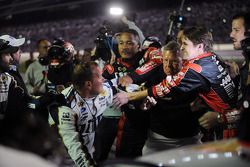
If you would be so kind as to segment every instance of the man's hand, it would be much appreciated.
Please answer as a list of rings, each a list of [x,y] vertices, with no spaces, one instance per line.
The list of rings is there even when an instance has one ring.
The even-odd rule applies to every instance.
[[[157,103],[157,102],[153,97],[147,96],[146,100],[145,98],[141,106],[141,109],[145,111],[150,109],[151,107],[156,105]]]
[[[118,84],[124,87],[127,87],[128,85],[133,83],[133,81],[131,77],[127,75],[125,76],[124,76],[120,78],[119,79],[119,83]]]
[[[128,94],[125,92],[122,92],[118,93],[114,96],[113,103],[114,108],[118,109],[119,108],[123,105],[128,103],[129,99]]]
[[[121,21],[125,24],[127,24],[128,20],[126,16],[122,16]]]
[[[201,126],[206,129],[208,130],[212,128],[216,125],[218,124],[217,117],[219,113],[215,112],[208,111],[199,118],[199,122],[200,126]]]

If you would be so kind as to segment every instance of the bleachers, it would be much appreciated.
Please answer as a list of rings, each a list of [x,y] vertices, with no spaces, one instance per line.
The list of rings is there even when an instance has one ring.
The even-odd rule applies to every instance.
[[[81,49],[94,46],[94,39],[96,38],[98,29],[102,26],[103,21],[109,19],[107,16],[99,16],[95,17],[78,19],[63,19],[59,21],[44,22],[26,25],[3,27],[0,28],[0,34],[10,34],[14,36],[22,35],[32,42],[23,49],[27,52],[32,51],[35,47],[35,42],[41,38],[47,38],[51,40],[56,37],[61,37],[72,42],[75,45],[76,49]],[[196,24],[202,24],[207,26],[212,31],[215,43],[230,43],[229,35],[231,28],[231,24],[230,17],[234,14],[240,11],[250,11],[250,0],[243,0],[219,1],[205,2],[201,2],[193,4],[185,4],[184,9],[190,5],[192,9],[190,12],[183,10],[183,14],[187,19],[187,27]],[[136,23],[142,30],[145,36],[150,35],[157,35],[163,42],[168,29],[168,17],[174,10],[178,10],[177,5],[175,8],[155,9],[144,11],[140,11],[136,12],[137,16]],[[224,18],[226,22],[222,22]]]

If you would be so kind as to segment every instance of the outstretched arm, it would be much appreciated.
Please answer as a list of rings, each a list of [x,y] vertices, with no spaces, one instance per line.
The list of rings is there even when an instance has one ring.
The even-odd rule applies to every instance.
[[[136,100],[140,100],[146,98],[148,94],[147,90],[142,90],[144,91],[133,92],[127,93],[129,92],[123,92],[117,93],[114,97],[113,101],[113,105],[116,107],[120,107],[125,104],[126,104],[130,101]]]

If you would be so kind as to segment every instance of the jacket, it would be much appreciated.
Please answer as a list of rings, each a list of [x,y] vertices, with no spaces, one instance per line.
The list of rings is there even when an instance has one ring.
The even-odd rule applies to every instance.
[[[93,145],[95,133],[96,128],[102,117],[104,110],[112,103],[113,95],[112,91],[111,86],[105,83],[103,84],[104,92],[95,97],[86,99],[81,97],[75,89],[71,86],[67,88],[61,93],[65,95],[69,108],[64,106],[59,107],[58,116],[58,127],[59,133],[67,149],[69,154],[74,161],[78,166],[88,166],[90,162],[88,161],[91,159],[93,151]]]
[[[186,93],[196,92],[208,105],[210,107],[216,112],[223,113],[235,107],[237,99],[237,89],[233,81],[223,65],[221,61],[215,54],[211,53],[206,53],[199,56],[184,63],[184,65],[180,72],[177,75],[179,76],[174,80],[169,81],[166,79],[159,84],[152,87],[148,90],[149,95],[157,98],[161,97],[161,98],[174,96],[176,94],[180,91]]]

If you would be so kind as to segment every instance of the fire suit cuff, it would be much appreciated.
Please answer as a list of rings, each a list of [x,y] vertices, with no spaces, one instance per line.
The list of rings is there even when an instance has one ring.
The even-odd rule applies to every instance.
[[[158,97],[156,91],[156,87],[154,86],[152,87],[148,89],[147,88],[148,96],[156,98]]]
[[[134,84],[138,84],[139,80],[138,79],[139,77],[137,73],[133,71],[133,72],[128,73],[130,74],[126,74],[132,79]]]

